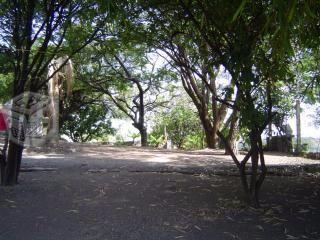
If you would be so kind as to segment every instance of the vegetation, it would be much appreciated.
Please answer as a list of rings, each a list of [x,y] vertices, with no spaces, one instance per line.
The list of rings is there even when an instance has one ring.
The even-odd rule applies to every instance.
[[[224,1],[172,1],[168,3],[161,1],[122,1],[110,3],[103,1],[67,1],[27,1],[1,2],[0,15],[1,24],[0,35],[1,48],[0,55],[1,70],[0,75],[0,101],[5,101],[26,92],[46,92],[46,85],[50,77],[47,73],[49,63],[55,58],[67,55],[65,65],[70,58],[75,60],[75,87],[73,97],[66,101],[61,101],[61,130],[75,141],[88,141],[113,132],[109,120],[110,116],[126,117],[139,132],[142,146],[148,146],[148,120],[154,119],[155,125],[149,138],[151,145],[159,145],[169,137],[178,148],[198,148],[203,146],[203,134],[208,148],[217,148],[219,138],[239,170],[244,190],[249,201],[259,206],[259,192],[267,173],[261,136],[268,126],[270,132],[272,123],[282,127],[284,119],[295,110],[299,120],[300,101],[314,104],[319,102],[319,34],[320,4],[316,1]],[[3,185],[13,185],[17,183],[23,148],[23,142],[10,141]],[[249,142],[248,154],[241,160],[235,154],[234,142],[240,134]],[[174,99],[183,95],[177,86],[182,86],[189,98],[188,103],[174,104]],[[12,87],[12,95],[7,94]],[[24,131],[19,127],[18,132]]]
[[[103,105],[89,104],[87,105],[83,105],[78,108],[76,112],[72,112],[68,113],[65,117],[64,122],[61,129],[61,134],[64,134],[71,138],[73,142],[87,142],[93,139],[100,139],[114,133],[114,129],[112,129],[110,119],[106,119],[106,110]]]
[[[200,121],[194,109],[186,107],[185,105],[181,104],[182,105],[177,105],[162,113],[156,118],[155,125],[151,134],[153,138],[158,139],[167,140],[171,140],[173,145],[180,149],[197,149],[202,148],[203,144],[203,130],[201,127]]]

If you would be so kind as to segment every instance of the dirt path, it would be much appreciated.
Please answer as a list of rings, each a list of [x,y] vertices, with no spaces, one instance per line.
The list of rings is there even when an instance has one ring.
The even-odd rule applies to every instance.
[[[231,160],[227,157],[213,151],[188,152],[173,152],[132,148],[123,148],[84,146],[75,145],[54,154],[42,153],[29,153],[24,156],[23,168],[39,167],[57,169],[49,172],[37,171],[21,173],[20,184],[13,188],[0,188],[0,240],[71,239],[104,239],[214,239],[320,239],[320,179],[316,175],[302,174],[291,176],[268,176],[263,187],[262,202],[263,209],[257,210],[246,207],[241,200],[242,192],[238,177],[231,174],[212,175],[212,173],[234,173],[234,167]],[[275,167],[282,163],[282,169],[298,165],[311,170],[317,168],[319,162],[282,156],[279,164],[279,157],[269,156],[266,160]],[[293,169],[298,171],[302,167]]]

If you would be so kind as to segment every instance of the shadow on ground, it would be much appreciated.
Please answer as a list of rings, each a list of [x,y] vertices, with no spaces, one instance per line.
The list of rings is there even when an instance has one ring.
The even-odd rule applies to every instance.
[[[27,239],[33,240],[48,239],[86,239],[191,239],[213,239],[320,239],[320,184],[318,174],[307,174],[300,171],[293,175],[268,176],[262,190],[262,208],[258,210],[246,206],[242,200],[242,191],[238,176],[231,174],[212,175],[218,168],[227,173],[235,169],[231,160],[227,157],[210,151],[190,154],[185,152],[154,151],[149,149],[96,147],[89,146],[66,153],[62,152],[50,153],[29,153],[25,156],[23,164],[24,169],[35,167],[54,168],[54,171],[34,171],[21,173],[20,184],[13,188],[0,188],[0,240]],[[290,164],[283,158],[283,164],[276,164],[277,160],[269,159],[273,167],[290,168],[295,165],[312,168],[317,167],[318,162],[304,162],[299,159]]]

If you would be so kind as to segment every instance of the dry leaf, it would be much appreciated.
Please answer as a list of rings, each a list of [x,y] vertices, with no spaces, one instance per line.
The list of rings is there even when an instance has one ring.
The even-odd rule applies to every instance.
[[[193,226],[200,231],[202,231],[202,230],[199,226],[195,225]]]

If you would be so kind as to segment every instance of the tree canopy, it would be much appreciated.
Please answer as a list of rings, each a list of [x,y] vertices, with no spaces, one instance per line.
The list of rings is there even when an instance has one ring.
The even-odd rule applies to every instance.
[[[203,140],[200,136],[203,130],[207,147],[215,148],[222,144],[239,169],[244,189],[249,199],[258,205],[258,194],[267,172],[264,156],[262,136],[268,126],[280,122],[299,108],[295,100],[313,103],[319,102],[319,34],[320,5],[318,1],[260,1],[190,1],[180,0],[167,2],[161,1],[67,1],[23,1],[1,2],[0,19],[2,23],[0,30],[0,85],[1,101],[5,101],[27,91],[47,92],[48,66],[54,58],[65,56],[65,65],[70,58],[75,62],[75,81],[74,96],[62,103],[60,118],[62,122],[61,129],[75,141],[88,141],[112,132],[108,117],[117,115],[129,119],[131,123],[140,133],[142,146],[148,146],[148,132],[157,133],[151,137],[158,139],[165,130],[178,148],[183,147],[187,137],[194,137],[202,147]],[[17,181],[23,146],[10,141],[8,159],[6,165],[5,184],[13,184]],[[249,140],[249,151],[242,161],[235,153],[235,143],[239,135]],[[181,86],[190,99],[182,106],[174,104],[175,98],[183,96],[177,86]],[[159,117],[158,125],[151,129],[148,121],[155,116]],[[250,161],[250,178],[247,172]],[[161,118],[157,113],[162,112]]]

